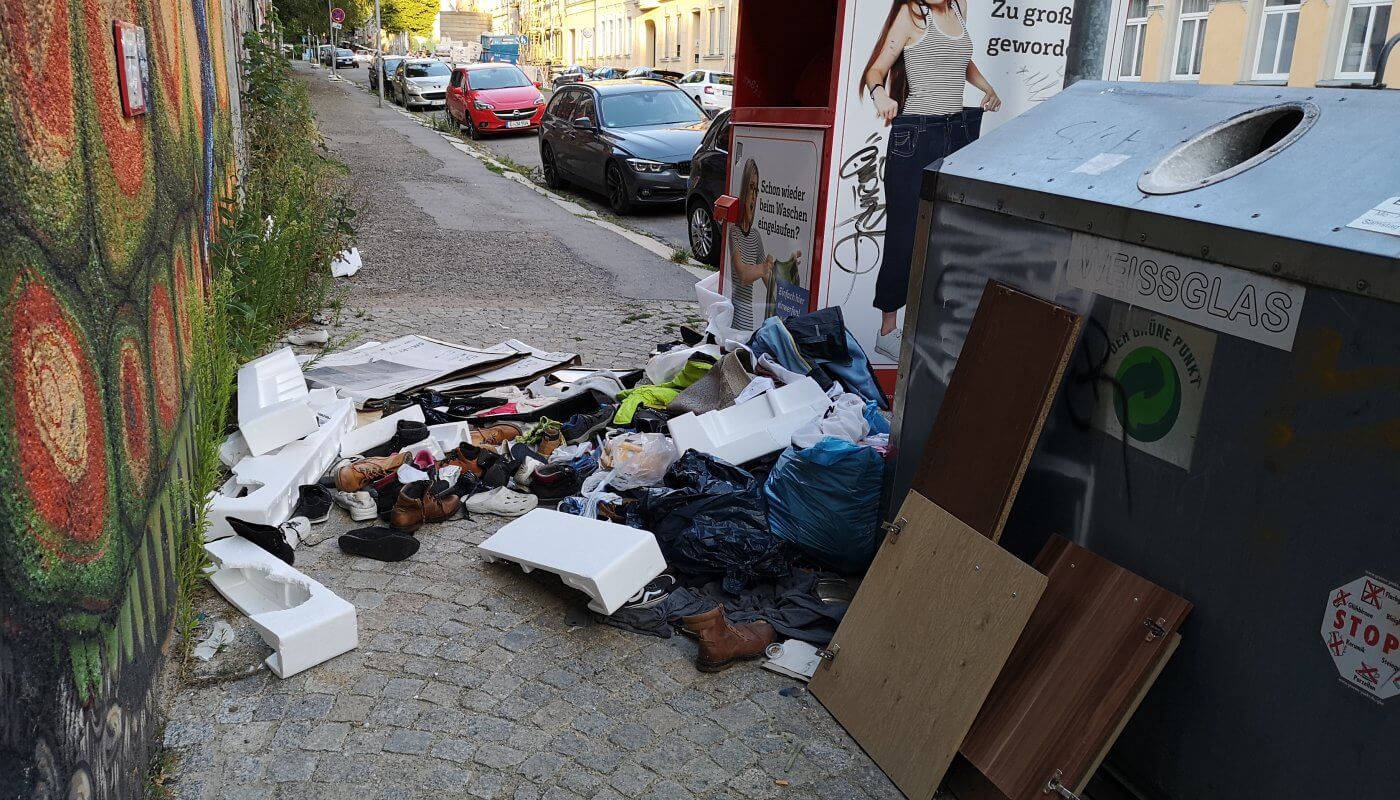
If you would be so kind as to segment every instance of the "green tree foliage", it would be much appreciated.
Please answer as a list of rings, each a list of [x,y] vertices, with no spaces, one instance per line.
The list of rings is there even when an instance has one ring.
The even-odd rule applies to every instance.
[[[381,12],[385,31],[401,31],[406,30],[415,35],[425,37],[431,36],[433,26],[439,12],[440,5],[439,0],[381,0]]]

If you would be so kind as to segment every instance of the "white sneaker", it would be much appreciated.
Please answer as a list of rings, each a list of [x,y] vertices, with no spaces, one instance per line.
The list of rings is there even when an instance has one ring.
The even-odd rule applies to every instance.
[[[333,490],[332,497],[335,504],[348,511],[352,521],[366,521],[374,519],[378,516],[378,509],[375,499],[369,492],[363,491],[351,493]]]
[[[538,498],[534,495],[515,492],[503,487],[483,493],[473,495],[466,500],[465,507],[468,513],[490,514],[507,517],[519,517],[538,507]]]
[[[902,346],[902,328],[897,328],[887,334],[878,335],[875,346],[875,351],[887,357],[898,364]]]
[[[307,541],[311,535],[312,528],[310,520],[304,516],[296,516],[279,526],[288,545],[294,550],[302,543]]]
[[[284,338],[290,344],[299,346],[318,345],[324,345],[329,341],[328,331],[322,329],[305,333],[290,334]]]

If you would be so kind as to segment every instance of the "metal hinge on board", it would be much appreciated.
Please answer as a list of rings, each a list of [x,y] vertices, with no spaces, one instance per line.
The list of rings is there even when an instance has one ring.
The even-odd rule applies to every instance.
[[[1062,771],[1057,769],[1050,778],[1042,791],[1046,794],[1052,794],[1056,795],[1064,800],[1081,800],[1081,798],[1061,782],[1063,777]]]
[[[1149,619],[1144,620],[1144,625],[1149,630],[1145,640],[1150,642],[1165,635],[1167,631],[1164,626],[1167,621],[1163,618],[1159,618],[1155,620]]]
[[[907,523],[907,519],[903,517],[897,517],[894,521],[881,523],[881,529],[888,534],[888,541],[893,544],[902,532]]]
[[[817,650],[816,654],[822,661],[824,666],[834,661],[841,649],[840,644],[832,643],[826,648]]]

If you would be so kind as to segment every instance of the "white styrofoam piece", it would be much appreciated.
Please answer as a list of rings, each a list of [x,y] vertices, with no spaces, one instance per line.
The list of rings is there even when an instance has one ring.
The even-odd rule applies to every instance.
[[[221,445],[219,449],[220,461],[227,467],[232,467],[244,458],[252,455],[242,434],[238,431],[233,431]]]
[[[341,456],[346,457],[360,455],[367,450],[389,442],[396,433],[398,420],[426,421],[422,408],[416,404],[395,413],[354,429],[345,435],[341,441]]]
[[[741,404],[699,415],[689,413],[670,419],[668,429],[680,453],[690,449],[710,454],[736,465],[787,448],[794,432],[822,416],[831,405],[831,401],[815,380],[805,377],[788,385],[768,391]]]
[[[310,435],[286,445],[274,452],[242,459],[232,469],[233,477],[211,495],[205,539],[211,541],[233,535],[226,518],[235,517],[251,523],[279,525],[289,519],[298,498],[298,489],[301,485],[315,483],[337,459],[343,436],[349,431],[355,417],[354,403],[350,400],[341,398],[322,410],[327,420]]]
[[[362,260],[357,248],[353,247],[349,250],[341,252],[331,263],[331,272],[334,277],[349,277],[358,272],[362,265]]]
[[[470,426],[465,420],[430,426],[428,427],[429,433],[445,453],[451,451],[470,439]]]
[[[506,525],[478,546],[488,561],[503,560],[519,564],[527,573],[537,568],[560,575],[565,584],[584,592],[594,599],[588,607],[605,615],[614,613],[631,597],[667,567],[653,534],[644,530],[546,509],[535,509]]]
[[[317,430],[316,414],[310,404],[309,391],[301,369],[291,348],[285,347],[267,355],[249,362],[239,369],[237,381],[237,406],[239,427],[253,456],[262,455]]]
[[[275,652],[264,662],[279,677],[283,679],[358,647],[357,615],[354,606],[317,582],[246,539],[235,536],[204,545],[214,565],[210,581],[224,597],[250,619],[264,640]]]
[[[426,451],[431,454],[434,461],[443,461],[446,457],[446,452],[435,438],[431,436],[418,442],[401,448],[399,452],[409,454],[411,462],[413,456],[422,451]]]
[[[775,657],[769,657],[762,666],[770,670],[805,682],[810,680],[821,661],[817,648],[809,643],[794,639],[787,639],[778,646],[780,653]],[[774,648],[770,644],[770,651]]]

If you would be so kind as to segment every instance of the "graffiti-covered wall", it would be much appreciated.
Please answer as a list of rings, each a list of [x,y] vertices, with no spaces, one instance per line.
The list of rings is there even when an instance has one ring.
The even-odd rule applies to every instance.
[[[190,470],[190,311],[206,291],[208,238],[215,201],[229,197],[236,178],[237,36],[252,20],[230,0],[0,0],[0,797],[133,798],[140,795],[152,739],[151,702],[174,607],[175,543],[191,519],[182,482]]]

